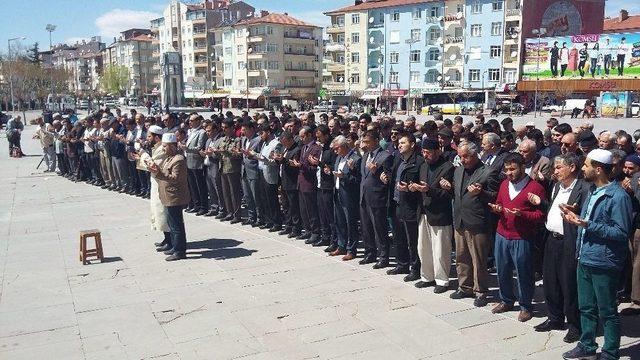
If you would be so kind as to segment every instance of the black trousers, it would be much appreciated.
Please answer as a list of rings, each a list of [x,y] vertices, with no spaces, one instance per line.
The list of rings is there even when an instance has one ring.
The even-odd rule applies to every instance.
[[[336,233],[334,221],[334,214],[333,191],[332,189],[318,189],[317,194],[317,204],[320,223],[320,232],[323,239],[327,241],[332,241],[336,238]]]
[[[568,64],[561,64],[561,77],[564,77],[566,70],[567,70]]]
[[[287,228],[290,228],[293,233],[300,233],[302,225],[300,212],[299,201],[299,194],[298,190],[285,190],[285,194],[289,205],[287,209],[287,218],[285,222]]]
[[[361,230],[364,246],[364,257],[377,257],[379,261],[388,261],[389,255],[390,242],[388,232],[387,211],[387,207],[377,207],[373,208],[361,203],[360,208]]]
[[[140,183],[137,172],[136,165],[136,161],[127,160],[128,168],[128,179],[129,189],[133,191],[138,192],[140,189]]]
[[[550,69],[554,77],[558,75],[558,59],[556,58],[551,58],[550,63]]]
[[[228,215],[233,215],[235,219],[239,219],[241,216],[240,212],[241,192],[241,173],[224,173],[221,175],[222,185],[222,190],[224,198],[225,208],[228,209]]]
[[[585,73],[586,60],[580,60],[578,65],[578,69],[581,77],[582,77],[586,74]]]
[[[139,190],[142,192],[147,193],[150,191],[150,173],[146,171],[137,169],[138,180],[140,185],[140,186]]]
[[[333,244],[337,244],[339,248],[346,251],[351,254],[356,255],[359,237],[358,228],[358,223],[359,209],[356,203],[349,204],[341,197],[338,191],[334,195],[334,214],[336,234],[336,240]],[[371,256],[371,257],[376,256],[374,252]]]
[[[168,223],[170,229],[171,237],[171,242],[172,248],[174,252],[182,253],[186,253],[186,232],[184,223],[183,212],[184,206],[170,206],[165,208],[167,213],[167,217]]]
[[[204,169],[187,169],[188,180],[188,184],[194,208],[201,210],[208,210],[208,194]]]
[[[418,221],[406,221],[401,219],[396,215],[394,218],[394,243],[396,250],[396,258],[398,267],[410,268],[412,273],[420,274],[420,261],[417,250],[418,236]]]
[[[264,201],[263,202],[265,211],[264,213],[265,223],[275,225],[282,225],[282,213],[280,209],[280,205],[278,199],[278,184],[269,184],[264,178],[261,173],[261,179],[262,191],[263,197],[260,199]]]
[[[317,192],[315,190],[308,192],[299,192],[299,200],[301,216],[304,227],[306,231],[312,234],[320,235],[320,222],[318,214],[317,203]]]
[[[621,76],[623,75],[624,69],[625,55],[623,54],[618,54],[617,57],[617,65],[618,75]]]
[[[577,286],[576,274],[577,264],[575,257],[575,240],[562,237],[558,238],[552,236],[548,231],[547,236],[543,266],[544,290],[546,302],[548,309],[548,316],[551,321],[564,322],[565,316],[570,327],[574,327],[577,331],[581,329],[578,305]]]

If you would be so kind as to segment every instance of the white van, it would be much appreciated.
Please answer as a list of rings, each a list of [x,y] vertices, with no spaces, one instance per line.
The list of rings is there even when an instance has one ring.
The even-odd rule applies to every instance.
[[[49,93],[47,100],[46,106],[48,110],[55,111],[61,111],[69,109],[76,110],[76,101],[72,96],[68,95],[62,95],[57,99]]]

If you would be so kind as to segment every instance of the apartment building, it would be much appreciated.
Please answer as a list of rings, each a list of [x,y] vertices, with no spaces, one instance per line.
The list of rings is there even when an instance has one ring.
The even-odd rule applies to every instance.
[[[103,59],[104,65],[123,66],[127,68],[129,76],[129,80],[126,89],[126,96],[142,97],[151,93],[154,88],[154,78],[158,75],[158,70],[156,66],[157,61],[153,54],[152,37],[151,29],[129,29],[122,32],[120,37],[119,37],[103,51]]]
[[[220,62],[218,66],[222,66],[224,90],[229,91],[230,105],[243,104],[248,100],[251,107],[280,104],[283,98],[291,98],[303,101],[316,99],[321,85],[322,28],[313,25],[292,17],[287,14],[270,13],[262,11],[260,16],[235,22],[221,29],[219,35],[222,39]]]
[[[160,71],[160,60],[165,52],[180,52],[182,75],[186,97],[193,97],[207,90],[216,89],[221,85],[214,79],[219,78],[220,69],[215,67],[215,63],[218,56],[215,51],[216,41],[214,29],[221,26],[230,21],[235,21],[253,18],[255,8],[242,1],[218,0],[205,0],[197,4],[187,4],[174,0],[163,10],[163,17],[151,21],[151,30],[153,34],[152,46],[155,48],[153,53],[157,63],[156,69]],[[157,87],[161,82],[159,76],[153,80]]]
[[[53,65],[67,70],[71,75],[68,81],[68,87],[69,91],[78,95],[87,95],[98,90],[99,77],[102,72],[102,60],[101,51],[106,47],[99,36],[95,36],[88,41],[84,40],[71,46],[61,46],[54,49],[53,60]]]

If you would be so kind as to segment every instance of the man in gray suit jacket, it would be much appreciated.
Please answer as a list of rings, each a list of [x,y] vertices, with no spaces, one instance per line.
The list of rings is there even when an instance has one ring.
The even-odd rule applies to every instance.
[[[216,216],[223,213],[226,216],[223,202],[219,157],[214,150],[218,146],[218,141],[221,135],[218,125],[215,123],[211,123],[205,128],[208,138],[205,147],[201,154],[204,158],[206,181],[209,194],[209,212],[204,216]]]
[[[454,196],[453,217],[457,270],[459,281],[459,289],[449,296],[455,299],[475,296],[474,306],[486,306],[489,275],[487,269],[487,260],[492,248],[490,236],[491,232],[490,211],[487,204],[493,202],[497,195],[499,184],[498,170],[483,164],[478,156],[478,148],[474,143],[466,142],[459,145],[458,152],[462,166],[457,167],[454,173],[453,185],[444,179],[441,183],[442,188],[453,191]]]
[[[208,192],[206,184],[206,179],[204,169],[204,159],[200,152],[205,149],[206,142],[208,138],[205,131],[201,126],[203,118],[199,115],[192,115],[189,119],[190,129],[188,133],[187,141],[185,145],[180,145],[185,154],[187,167],[188,183],[193,203],[193,207],[186,210],[186,212],[195,213],[199,216],[204,215],[208,213]]]
[[[242,124],[242,131],[244,135],[241,140],[241,144],[243,153],[242,176],[242,181],[243,191],[248,212],[248,218],[241,223],[244,225],[252,225],[262,221],[263,213],[263,208],[259,197],[260,175],[258,167],[258,160],[250,156],[251,152],[258,152],[261,141],[260,137],[257,135],[255,125],[253,122],[248,121]]]

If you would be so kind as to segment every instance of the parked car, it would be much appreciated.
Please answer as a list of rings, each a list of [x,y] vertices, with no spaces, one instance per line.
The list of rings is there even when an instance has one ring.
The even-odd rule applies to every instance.
[[[334,100],[330,100],[328,101],[323,101],[319,104],[313,107],[315,111],[325,112],[336,111],[340,108]]]

